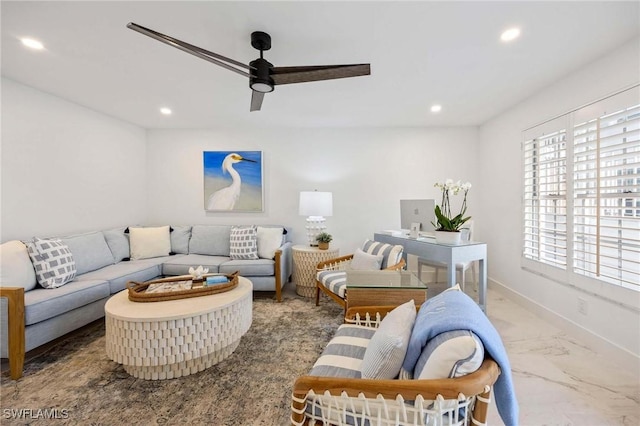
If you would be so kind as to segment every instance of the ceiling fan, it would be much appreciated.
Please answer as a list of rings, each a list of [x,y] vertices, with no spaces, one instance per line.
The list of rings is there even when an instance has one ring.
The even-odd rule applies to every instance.
[[[253,60],[248,65],[190,44],[134,23],[130,23],[126,26],[133,30],[200,58],[208,61],[249,78],[249,85],[252,90],[250,111],[257,111],[261,109],[264,94],[273,91],[275,85],[298,83],[370,75],[370,64],[331,65],[319,66],[303,66],[275,67],[269,62],[263,58],[263,52],[271,48],[271,36],[264,32],[256,31],[251,34],[251,45],[260,52],[260,58]]]

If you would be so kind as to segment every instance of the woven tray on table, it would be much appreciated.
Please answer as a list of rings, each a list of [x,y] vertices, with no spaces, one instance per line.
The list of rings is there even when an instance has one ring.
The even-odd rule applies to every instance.
[[[232,274],[225,274],[229,282],[224,283],[182,290],[162,292],[146,293],[147,288],[152,284],[178,282],[191,280],[191,276],[181,276],[166,278],[140,283],[133,281],[127,282],[128,294],[129,301],[140,302],[153,302],[174,300],[194,297],[205,296],[230,291],[238,285],[238,270]]]

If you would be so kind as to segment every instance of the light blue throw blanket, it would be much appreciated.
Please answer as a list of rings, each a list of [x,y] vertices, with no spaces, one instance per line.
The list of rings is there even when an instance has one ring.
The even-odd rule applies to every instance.
[[[498,411],[506,426],[517,426],[519,409],[513,386],[510,364],[501,338],[487,317],[473,300],[461,291],[446,291],[423,304],[418,313],[403,364],[401,375],[408,373],[412,375],[417,361],[428,340],[441,333],[453,330],[470,330],[482,340],[485,349],[500,367],[501,373],[494,386],[494,394]]]

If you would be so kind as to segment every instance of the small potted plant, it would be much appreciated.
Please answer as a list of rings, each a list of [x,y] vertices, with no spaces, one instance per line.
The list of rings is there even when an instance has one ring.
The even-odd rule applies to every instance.
[[[321,250],[326,250],[329,248],[329,244],[332,240],[332,235],[326,232],[321,232],[316,236],[316,240],[318,243],[318,248]]]

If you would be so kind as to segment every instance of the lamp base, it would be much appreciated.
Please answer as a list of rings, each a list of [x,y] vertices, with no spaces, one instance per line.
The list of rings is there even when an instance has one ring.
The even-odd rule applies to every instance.
[[[307,224],[305,228],[307,232],[308,241],[310,246],[315,247],[319,246],[316,240],[316,236],[320,233],[326,231],[325,218],[322,216],[309,216],[306,220]]]

